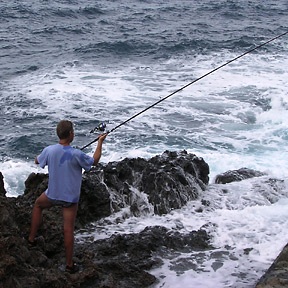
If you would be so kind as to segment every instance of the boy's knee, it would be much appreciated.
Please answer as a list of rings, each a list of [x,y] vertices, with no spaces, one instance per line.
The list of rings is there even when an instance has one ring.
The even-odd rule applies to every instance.
[[[36,200],[34,205],[38,208],[42,209],[46,208],[51,207],[51,204],[49,200],[45,194],[43,192]]]

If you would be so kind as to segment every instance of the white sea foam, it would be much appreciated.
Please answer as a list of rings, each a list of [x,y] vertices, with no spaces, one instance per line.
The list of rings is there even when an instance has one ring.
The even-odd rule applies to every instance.
[[[212,236],[212,244],[216,249],[211,251],[182,253],[173,254],[163,260],[163,265],[151,271],[160,281],[152,287],[176,287],[191,287],[254,287],[255,283],[261,276],[278,254],[283,246],[287,243],[288,238],[285,232],[288,228],[287,196],[288,192],[284,182],[282,189],[276,191],[267,185],[263,184],[264,179],[254,179],[223,185],[212,185],[203,193],[202,197],[211,202],[210,206],[204,208],[202,214],[195,211],[202,205],[200,200],[190,202],[181,209],[173,211],[167,215],[159,216],[152,214],[137,218],[125,218],[125,214],[129,213],[127,209],[95,223],[95,234],[78,234],[77,238],[79,242],[85,239],[94,240],[106,238],[116,233],[138,233],[148,226],[161,225],[173,230],[182,231],[182,233],[203,228]],[[274,192],[274,203],[270,203],[271,197]],[[225,193],[220,191],[225,188]]]
[[[1,172],[4,177],[4,186],[7,193],[6,196],[9,197],[14,197],[23,194],[25,187],[24,182],[25,184],[25,181],[32,172],[37,173],[45,171],[46,171],[47,174],[47,170],[45,170],[41,169],[31,162],[24,162],[23,160],[12,159],[2,162],[0,162],[0,170]]]

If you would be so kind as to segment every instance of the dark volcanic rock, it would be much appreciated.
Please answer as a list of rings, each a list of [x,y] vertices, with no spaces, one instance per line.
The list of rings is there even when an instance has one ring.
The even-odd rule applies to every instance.
[[[156,281],[155,277],[146,272],[143,272],[162,264],[160,259],[156,256],[161,252],[167,256],[170,251],[179,251],[204,250],[211,248],[208,243],[209,238],[205,230],[193,231],[185,235],[175,232],[170,231],[166,228],[158,226],[153,227],[148,227],[138,234],[134,234],[114,235],[108,239],[103,240],[99,240],[90,244],[89,249],[78,246],[77,252],[80,256],[88,252],[93,255],[94,262],[109,275],[113,279],[115,287],[147,287]],[[146,282],[145,286],[139,286],[139,277]],[[100,287],[100,281],[94,281],[94,287]]]
[[[189,154],[185,151],[179,153],[166,151],[160,156],[153,157],[149,161],[141,158],[133,159],[125,159],[120,162],[114,162],[110,163],[103,170],[103,182],[109,187],[110,193],[115,197],[112,197],[112,207],[116,210],[128,205],[133,207],[135,200],[137,200],[137,193],[135,193],[135,187],[139,192],[143,192],[148,195],[149,202],[153,205],[155,214],[165,214],[174,209],[180,208],[191,200],[197,199],[199,191],[205,189],[205,185],[209,183],[209,165],[201,158],[199,158],[192,154]]]
[[[83,181],[78,215],[81,221],[88,222],[94,221],[118,211],[125,207],[129,207],[132,215],[137,216],[146,211],[148,212],[152,204],[154,214],[165,214],[170,212],[171,210],[180,208],[189,201],[197,199],[200,190],[204,190],[209,181],[209,166],[202,158],[198,158],[193,154],[188,154],[185,150],[179,153],[166,151],[160,156],[156,156],[148,160],[142,158],[130,159],[127,158],[119,162],[112,162],[104,166],[99,165],[83,175]],[[140,193],[145,193],[148,197],[147,203],[144,203]]]
[[[288,244],[287,244],[268,270],[259,281],[256,286],[256,288],[279,288],[288,287]]]
[[[4,178],[1,172],[0,173],[0,197],[3,196],[7,195],[6,194],[6,191],[4,187],[4,179],[3,181]]]
[[[266,175],[265,173],[246,168],[241,168],[237,170],[228,171],[222,174],[216,176],[215,181],[215,183],[219,184],[223,184],[230,183],[235,181],[239,181],[250,178],[263,176]]]
[[[155,277],[146,271],[162,263],[156,255],[162,251],[167,256],[175,250],[180,251],[209,249],[209,237],[204,230],[194,231],[185,235],[159,227],[147,228],[138,234],[114,235],[108,239],[100,240],[94,242],[75,245],[75,259],[80,265],[81,271],[73,275],[63,272],[65,255],[64,255],[61,208],[55,207],[44,211],[42,225],[39,231],[38,245],[32,248],[28,247],[27,238],[29,232],[31,213],[35,199],[46,189],[49,175],[32,173],[25,182],[25,189],[24,194],[16,198],[6,198],[2,174],[0,176],[0,288],[5,287],[21,288],[46,287],[89,287],[110,288],[148,287],[156,281]],[[152,210],[159,214],[167,213],[173,209],[182,207],[190,200],[197,199],[199,190],[203,190],[208,183],[209,167],[204,160],[184,151],[179,153],[166,151],[166,152],[149,160],[139,158],[110,163],[104,167],[100,165],[88,173],[84,173],[76,227],[80,229],[91,222],[110,215],[124,207],[130,207],[131,215],[137,216],[146,211]]]
[[[73,275],[64,272],[64,252],[61,209],[55,207],[43,213],[43,222],[39,232],[38,245],[32,248],[27,246],[27,237],[29,232],[32,207],[36,198],[46,189],[48,182],[48,175],[32,173],[25,182],[25,189],[24,194],[16,198],[7,198],[3,180],[3,176],[0,171],[0,288],[76,287],[123,288],[148,287],[158,281],[149,271],[150,269],[155,268],[162,264],[161,256],[168,257],[178,253],[196,250],[201,251],[214,248],[209,246],[209,234],[203,229],[185,234],[159,226],[147,227],[138,234],[113,235],[109,238],[90,242],[88,238],[85,243],[75,245],[74,259],[80,264],[80,272]],[[204,160],[184,151],[180,153],[166,152],[147,161],[141,158],[133,159],[126,159],[103,166],[99,165],[91,171],[83,175],[83,181],[76,226],[80,229],[89,230],[89,223],[107,216],[125,207],[129,207],[132,216],[137,216],[150,211],[160,214],[167,213],[173,209],[182,207],[189,201],[197,198],[200,190],[204,190],[209,180],[209,167]],[[287,287],[287,245],[264,276],[259,281],[256,288]],[[230,171],[218,176],[217,183],[225,183],[264,175],[260,172],[244,168],[234,171]],[[277,188],[279,184],[271,180],[269,183]]]

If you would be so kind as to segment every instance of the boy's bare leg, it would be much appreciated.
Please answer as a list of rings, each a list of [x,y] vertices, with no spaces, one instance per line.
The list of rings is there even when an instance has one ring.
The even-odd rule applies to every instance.
[[[30,232],[28,240],[31,242],[33,242],[37,234],[37,232],[39,228],[42,221],[42,213],[43,209],[48,208],[49,208],[53,205],[51,203],[44,192],[36,199],[33,209],[32,214],[32,218]]]
[[[74,233],[75,221],[77,213],[78,208],[78,204],[75,203],[69,207],[63,207],[63,215],[64,235],[64,242],[66,258],[66,265],[70,267],[73,265],[73,260],[74,240]]]

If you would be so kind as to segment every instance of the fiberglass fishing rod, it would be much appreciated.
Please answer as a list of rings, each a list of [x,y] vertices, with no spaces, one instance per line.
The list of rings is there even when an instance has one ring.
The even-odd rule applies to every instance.
[[[138,116],[143,113],[157,105],[170,97],[183,90],[189,86],[213,73],[218,70],[231,63],[256,50],[279,38],[282,37],[288,33],[288,31],[285,32],[251,49],[221,65],[210,71],[198,78],[192,81],[175,91],[163,98],[152,104],[136,114],[132,116],[109,131],[107,131],[107,135],[108,134],[114,131],[125,124]],[[97,137],[97,138],[81,148],[81,150],[85,149],[86,148],[97,141],[98,141],[99,137]],[[97,130],[97,127],[92,130],[92,131]],[[98,130],[102,131],[102,130],[98,128]]]

